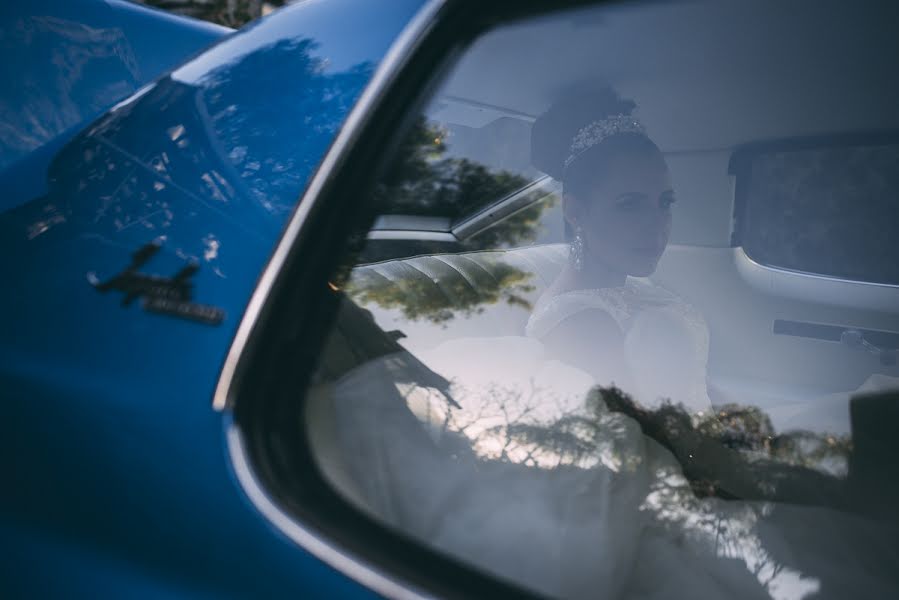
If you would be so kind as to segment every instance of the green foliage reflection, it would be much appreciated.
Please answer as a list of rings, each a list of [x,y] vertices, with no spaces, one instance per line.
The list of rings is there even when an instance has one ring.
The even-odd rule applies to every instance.
[[[807,431],[775,432],[768,416],[760,408],[731,405],[719,408],[716,413],[699,417],[691,416],[683,406],[667,403],[654,410],[644,409],[620,389],[596,387],[587,396],[584,412],[566,414],[548,423],[511,423],[506,426],[506,434],[520,443],[533,445],[558,456],[560,464],[585,465],[607,445],[608,413],[622,414],[636,421],[644,434],[670,451],[682,466],[684,474],[697,495],[750,500],[772,500],[814,504],[843,504],[845,491],[843,483],[852,449],[851,437]],[[617,457],[619,463],[627,457]]]
[[[449,217],[453,221],[474,215],[490,205],[523,189],[532,181],[528,178],[509,171],[492,169],[480,163],[464,158],[449,156],[446,141],[449,134],[447,129],[420,118],[401,143],[392,166],[375,190],[375,203],[380,214],[394,214]],[[475,249],[511,247],[535,240],[542,213],[556,202],[555,196],[546,196],[531,205],[504,219],[478,235],[476,240],[467,245]]]
[[[446,140],[449,131],[420,118],[402,141],[392,165],[375,189],[373,197],[376,213],[449,218],[454,221],[477,214],[488,206],[526,188],[531,182],[527,177],[504,170],[493,170],[484,165],[464,158],[449,156]],[[407,320],[445,324],[457,316],[469,316],[483,312],[486,306],[502,303],[530,310],[531,306],[528,295],[536,289],[529,282],[534,275],[505,262],[498,256],[477,259],[490,273],[473,285],[461,275],[432,279],[414,266],[407,266],[401,277],[385,277],[376,266],[355,270],[346,286],[347,293],[355,301],[363,305],[375,304],[381,308],[399,310]],[[532,203],[485,229],[462,245],[467,249],[478,250],[517,246],[535,239],[543,212],[554,204],[556,197],[537,192]]]
[[[504,302],[508,305],[530,310],[531,305],[525,295],[535,289],[528,282],[532,275],[496,259],[491,266],[491,284],[472,286],[462,277],[449,278],[438,285],[432,279],[421,275],[390,279],[380,275],[373,269],[360,270],[354,273],[345,290],[353,300],[361,305],[375,304],[382,308],[400,310],[403,316],[410,321],[424,320],[437,324],[445,324],[458,315],[469,316],[483,312],[485,306]]]

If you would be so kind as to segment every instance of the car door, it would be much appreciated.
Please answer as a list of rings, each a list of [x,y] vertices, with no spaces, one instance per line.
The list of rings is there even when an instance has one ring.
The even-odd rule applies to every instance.
[[[881,138],[898,124],[886,101],[897,91],[883,80],[886,2],[860,10],[843,2],[809,3],[795,10],[775,2],[490,5],[450,2],[428,5],[356,108],[315,175],[252,299],[222,373],[214,404],[229,416],[228,448],[238,476],[256,507],[293,541],[385,596],[510,594],[569,597],[842,597],[860,588],[885,596],[895,593],[895,446],[885,425],[896,414],[896,370],[890,359],[897,314],[889,261],[878,259],[896,226],[887,219],[895,152]],[[600,222],[593,225],[635,252],[591,254],[596,260],[659,259],[652,269],[633,267],[617,285],[562,287],[605,238],[581,237],[569,169],[582,154],[623,133],[652,140],[654,170],[640,171],[634,185],[662,181],[666,189],[613,195],[622,225],[639,219],[632,195],[657,200],[667,238],[651,248]],[[553,150],[561,169],[549,168],[534,140],[554,108],[573,98],[588,112],[606,101],[621,110],[582,122]],[[559,296],[589,299],[603,323],[576,321],[558,346],[536,326]],[[851,244],[832,256],[820,257],[833,230],[850,222],[877,237],[876,245]],[[805,180],[807,158],[786,150],[830,154],[850,135],[855,154]],[[847,164],[878,213],[855,210],[841,169]],[[853,81],[861,118],[838,93],[845,76],[865,67]],[[637,163],[597,163],[596,171],[610,182]],[[812,263],[795,263],[795,239],[816,241]],[[822,69],[815,61],[822,46],[843,57],[838,69]],[[886,265],[862,275],[837,269],[837,254],[854,267],[869,262]],[[594,370],[591,342],[607,343],[606,364]],[[853,24],[841,47],[826,33]],[[404,242],[384,250],[385,230]],[[828,210],[808,207],[825,194]],[[875,132],[877,151],[862,130]]]
[[[6,283],[0,320],[0,394],[4,415],[0,437],[4,485],[0,500],[0,596],[5,597],[262,597],[308,595],[369,597],[374,594],[283,538],[247,500],[223,448],[223,421],[209,403],[223,359],[257,280],[310,175],[394,41],[421,6],[415,1],[379,6],[354,0],[297,3],[230,37],[125,100],[28,169],[8,172],[35,195],[19,196],[5,186],[0,219],[0,276]],[[170,18],[156,11],[149,25],[125,19],[150,9],[127,7],[125,2],[65,2],[65,14],[44,12],[53,2],[19,3],[14,13],[37,15],[13,25],[14,39],[42,40],[41,28],[69,35],[57,65],[74,79],[123,60],[131,67],[163,67],[185,48],[175,36],[149,35]],[[139,27],[148,46],[169,45],[136,65],[117,27]],[[85,47],[98,38],[106,57],[97,64]],[[82,9],[97,4],[100,22]],[[6,61],[17,71],[17,53],[10,51]],[[2,91],[22,83],[11,76]],[[79,10],[90,19],[78,25]]]

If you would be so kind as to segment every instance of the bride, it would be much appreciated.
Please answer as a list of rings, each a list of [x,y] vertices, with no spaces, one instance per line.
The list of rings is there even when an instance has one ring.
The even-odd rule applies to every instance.
[[[702,317],[676,295],[644,279],[654,272],[668,244],[676,198],[663,154],[631,113],[635,105],[606,88],[590,95],[574,95],[558,103],[536,121],[532,133],[532,156],[535,166],[563,183],[563,211],[570,248],[568,264],[539,300],[527,326],[527,336],[541,340],[550,356],[590,373],[599,384],[614,384],[629,392],[645,406],[654,406],[664,397],[698,412],[711,408],[705,382],[709,335]]]

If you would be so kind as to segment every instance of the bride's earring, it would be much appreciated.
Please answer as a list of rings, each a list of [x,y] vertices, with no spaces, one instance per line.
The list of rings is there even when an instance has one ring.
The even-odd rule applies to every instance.
[[[572,265],[576,271],[581,271],[583,268],[585,249],[583,231],[579,226],[575,228],[575,234],[574,238],[570,243],[570,253],[569,255]]]

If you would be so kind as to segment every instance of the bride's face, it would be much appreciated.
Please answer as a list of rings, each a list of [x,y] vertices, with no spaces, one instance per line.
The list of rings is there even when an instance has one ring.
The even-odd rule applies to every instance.
[[[577,199],[576,208],[570,212],[572,223],[582,228],[585,244],[585,263],[596,260],[604,267],[626,275],[644,277],[653,273],[668,243],[672,221],[672,205],[675,200],[668,169],[663,157],[659,154],[646,155],[623,155],[611,158],[605,166],[601,182],[594,186],[587,198]]]

